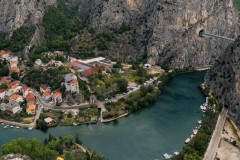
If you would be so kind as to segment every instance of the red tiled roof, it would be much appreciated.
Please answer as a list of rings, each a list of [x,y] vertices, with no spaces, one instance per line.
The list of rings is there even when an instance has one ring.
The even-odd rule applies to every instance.
[[[1,81],[5,83],[8,83],[7,77],[1,77]]]
[[[91,68],[81,72],[83,74],[86,76],[87,76],[95,72],[99,72],[100,71],[101,72],[105,69],[102,69],[94,67],[92,68]]]
[[[11,71],[15,73],[16,73],[20,72],[19,68],[16,66],[12,67],[11,66]]]
[[[74,79],[69,83],[73,84],[77,84],[78,82],[78,80],[76,79]]]
[[[21,96],[17,94],[14,94],[9,97],[13,100],[17,100],[20,96],[21,98]]]
[[[53,96],[56,97],[62,96],[62,93],[58,90],[56,90],[52,92]]]
[[[26,86],[25,86],[21,89],[25,92],[28,90],[32,90],[30,87]]]
[[[1,57],[3,55],[11,54],[11,52],[2,50],[0,52]]]
[[[36,110],[36,104],[28,104],[26,110],[29,111]]]
[[[35,100],[35,95],[32,93],[30,93],[26,95],[26,100],[28,101]]]
[[[7,89],[0,89],[0,93],[4,93],[6,90]]]
[[[9,87],[14,87],[14,86],[19,84],[19,81],[14,81],[8,84]]]

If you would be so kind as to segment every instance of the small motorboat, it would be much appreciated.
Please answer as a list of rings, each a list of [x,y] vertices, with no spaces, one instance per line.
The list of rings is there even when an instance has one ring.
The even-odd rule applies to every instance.
[[[34,127],[29,127],[28,130],[32,130],[33,128]]]
[[[187,138],[185,141],[186,145],[187,144],[190,142],[191,138]]]
[[[198,124],[201,124],[202,122],[202,120],[200,120],[199,119]]]
[[[4,129],[8,128],[8,126],[4,126]]]
[[[179,155],[179,152],[175,151],[177,152],[174,152],[174,155]]]
[[[12,128],[15,126],[10,126]]]
[[[21,128],[17,126],[14,128],[18,129]]]
[[[170,155],[166,153],[163,154],[164,159],[168,159],[172,158],[172,155]]]

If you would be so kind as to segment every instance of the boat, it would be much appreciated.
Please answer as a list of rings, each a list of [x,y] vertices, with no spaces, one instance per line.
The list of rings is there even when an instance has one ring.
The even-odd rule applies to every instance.
[[[12,128],[15,126],[10,126]]]
[[[190,137],[192,139],[194,137],[193,133]]]
[[[8,126],[4,126],[4,129],[8,128]]]
[[[196,135],[198,131],[198,129],[193,129],[193,134]]]
[[[202,120],[200,120],[199,119],[198,124],[201,124],[202,122]]]
[[[1,124],[1,125],[5,125],[2,121]]]
[[[14,128],[18,129],[21,128],[17,126]]]
[[[172,155],[170,155],[166,153],[163,154],[164,159],[168,159],[172,158]]]
[[[33,128],[34,127],[29,127],[28,130],[32,130]]]
[[[174,152],[174,155],[179,155],[179,152],[175,151],[177,152]]]
[[[187,144],[189,143],[191,139],[189,138],[188,137],[185,141],[186,145]]]

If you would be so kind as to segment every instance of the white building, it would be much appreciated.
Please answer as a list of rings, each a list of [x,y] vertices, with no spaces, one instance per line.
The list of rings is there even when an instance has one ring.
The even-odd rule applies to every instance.
[[[79,93],[79,87],[78,83],[77,76],[71,73],[66,75],[65,76],[65,85],[66,91],[75,92]]]
[[[8,105],[7,103],[6,111],[7,111],[12,114],[15,114],[21,111],[22,110],[19,104],[17,103],[9,103]]]
[[[0,89],[0,99],[4,99],[6,95],[6,90],[4,89]]]

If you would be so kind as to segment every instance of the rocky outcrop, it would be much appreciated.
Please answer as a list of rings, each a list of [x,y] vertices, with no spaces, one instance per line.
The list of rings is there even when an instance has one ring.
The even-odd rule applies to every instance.
[[[240,53],[240,38],[238,38],[234,43],[230,45],[211,68],[208,72],[205,79],[206,84],[210,89],[213,95],[214,95],[219,99],[222,104],[226,104],[230,107],[229,111],[239,126],[240,126]]]
[[[83,0],[80,6],[80,14],[88,18],[91,25],[96,28],[117,28],[124,22],[133,26],[137,42],[137,55],[138,59],[146,59],[149,63],[167,66],[174,68],[180,68],[192,66],[204,66],[213,64],[217,57],[221,55],[230,42],[224,40],[212,38],[199,38],[196,31],[203,27],[207,32],[232,38],[236,38],[239,32],[239,17],[233,6],[232,0],[200,0],[202,1],[194,0],[190,1],[182,0],[151,0],[147,1],[143,0],[91,0],[89,1]],[[88,14],[84,14],[87,10]]]
[[[22,26],[28,26],[35,30],[35,33],[30,43],[30,47],[32,43],[33,44],[37,43],[41,39],[43,34],[42,33],[41,29],[38,24],[41,22],[44,14],[45,8],[45,6],[50,5],[56,3],[56,0],[1,0],[0,3],[0,32],[4,32],[8,33],[9,36],[17,29]]]

